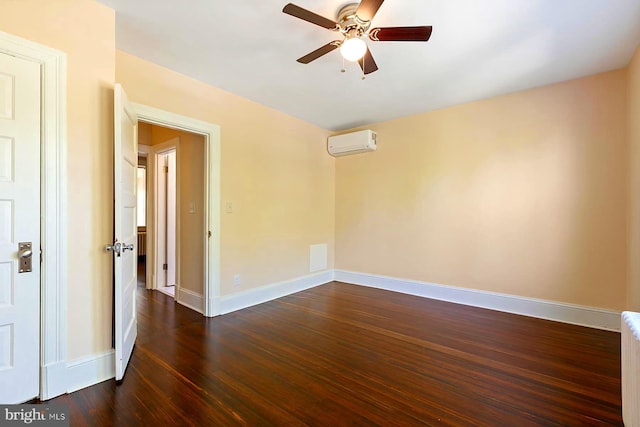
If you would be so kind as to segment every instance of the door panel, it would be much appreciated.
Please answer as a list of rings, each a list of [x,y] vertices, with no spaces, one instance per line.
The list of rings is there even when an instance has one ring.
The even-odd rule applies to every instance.
[[[167,286],[167,270],[163,267],[167,262],[167,252],[166,248],[167,240],[167,231],[166,222],[167,214],[166,203],[167,181],[167,160],[165,154],[159,154],[156,157],[157,168],[156,166],[156,190],[156,251],[157,261],[155,266],[156,288],[162,288]]]
[[[40,284],[40,74],[40,64],[0,53],[0,404],[19,403],[32,399],[39,394]],[[31,272],[20,272],[18,246],[20,242],[32,242]]]
[[[122,380],[131,355],[137,334],[136,302],[137,270],[137,251],[135,247],[137,243],[136,209],[137,197],[137,116],[124,91],[120,85],[115,84],[114,115],[115,128],[114,141],[114,242],[121,242],[122,251],[114,250],[114,324],[116,367],[116,380]]]
[[[171,269],[175,272],[175,255],[171,258],[170,253],[175,253],[175,248],[172,252],[168,248],[171,239],[168,235],[168,224],[169,216],[168,212],[169,194],[169,172],[164,172],[169,170],[169,154],[174,152],[174,156],[180,141],[180,137],[176,137],[151,147],[153,169],[151,179],[154,184],[152,195],[152,210],[154,241],[154,245],[152,249],[154,256],[153,268],[154,274],[153,289],[160,289],[175,284],[175,273],[173,273],[174,280],[169,281],[168,276]],[[165,263],[167,268],[162,268]],[[175,160],[173,168],[175,172]],[[173,210],[175,211],[175,202]]]
[[[176,235],[177,231],[176,226],[176,204],[177,190],[176,186],[177,178],[176,171],[177,173],[176,151],[174,150],[167,154],[167,164],[168,168],[167,179],[166,206],[166,255],[167,271],[166,286],[176,286]]]

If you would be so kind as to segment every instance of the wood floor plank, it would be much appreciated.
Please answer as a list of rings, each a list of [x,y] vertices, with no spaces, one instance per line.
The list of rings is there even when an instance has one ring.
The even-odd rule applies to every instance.
[[[53,400],[70,404],[71,425],[212,425],[351,426],[355,425],[544,426],[622,425],[620,386],[620,334],[531,318],[347,284],[334,282],[209,320],[155,291],[138,289],[138,339],[123,383],[108,381]]]

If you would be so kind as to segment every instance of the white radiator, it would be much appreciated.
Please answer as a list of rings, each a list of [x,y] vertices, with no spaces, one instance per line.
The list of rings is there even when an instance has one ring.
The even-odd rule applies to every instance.
[[[145,256],[146,254],[146,231],[138,231],[137,238],[137,255],[140,256]]]
[[[622,332],[621,336],[622,352],[622,379],[622,402],[623,422],[626,427],[640,427],[640,313],[630,312],[622,312]]]

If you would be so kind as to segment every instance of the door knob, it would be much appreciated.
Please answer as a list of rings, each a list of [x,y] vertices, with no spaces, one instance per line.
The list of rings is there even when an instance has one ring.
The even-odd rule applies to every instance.
[[[104,248],[106,251],[115,253],[117,257],[120,257],[122,252],[123,253],[128,250],[133,251],[134,249],[134,245],[132,244],[124,244],[116,240],[113,245],[106,245]]]
[[[113,245],[105,245],[104,249],[109,252],[113,252],[118,257],[120,257],[121,250],[122,246],[122,244],[116,240]]]
[[[32,256],[32,250],[26,249],[28,250],[24,250],[19,253],[19,257],[25,259],[23,258],[28,258]]]
[[[32,248],[32,242],[20,242],[18,246],[18,255],[19,273],[24,273],[32,271],[32,257],[33,253]]]

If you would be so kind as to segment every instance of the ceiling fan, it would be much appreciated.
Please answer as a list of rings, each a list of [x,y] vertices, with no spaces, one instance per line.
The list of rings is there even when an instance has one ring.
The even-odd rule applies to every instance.
[[[283,8],[283,12],[290,15],[319,26],[342,34],[343,39],[333,41],[296,60],[301,63],[307,64],[338,48],[345,59],[349,61],[357,61],[365,75],[377,71],[378,67],[371,53],[362,37],[367,36],[372,41],[428,41],[432,32],[432,26],[389,27],[379,28],[370,28],[371,22],[384,0],[362,0],[360,4],[356,3],[347,4],[337,12],[337,22],[290,3]]]

